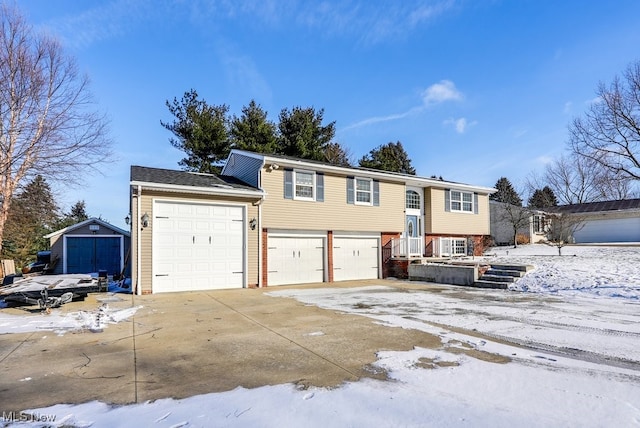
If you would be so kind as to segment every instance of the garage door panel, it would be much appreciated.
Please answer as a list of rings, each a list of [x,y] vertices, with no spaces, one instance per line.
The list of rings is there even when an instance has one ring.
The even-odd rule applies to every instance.
[[[640,218],[635,218],[594,220],[585,222],[583,227],[574,233],[574,238],[577,243],[595,243],[618,242],[640,242]]]
[[[244,207],[210,205],[184,202],[155,201],[154,212],[159,217],[165,215],[167,219],[157,218],[154,230],[154,281],[153,292],[200,290],[230,288],[240,288],[244,286]],[[239,219],[239,226],[235,228],[235,219]]]
[[[273,237],[268,237],[267,261],[268,273],[268,285],[280,285],[317,282],[322,282],[324,278],[324,239],[317,237]]]
[[[334,281],[369,279],[377,279],[379,274],[379,247],[377,238],[342,238],[338,237],[334,239]]]

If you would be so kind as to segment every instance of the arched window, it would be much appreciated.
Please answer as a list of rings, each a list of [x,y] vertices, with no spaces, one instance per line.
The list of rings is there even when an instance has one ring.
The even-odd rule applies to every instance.
[[[411,190],[407,190],[406,193],[406,203],[405,207],[408,209],[414,209],[418,210],[421,208],[420,203],[420,196],[417,191]]]

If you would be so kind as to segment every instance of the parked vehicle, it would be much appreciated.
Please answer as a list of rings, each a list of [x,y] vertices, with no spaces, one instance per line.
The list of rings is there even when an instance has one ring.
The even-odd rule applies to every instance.
[[[48,267],[51,262],[51,251],[38,251],[36,257],[36,261],[32,262],[28,264],[22,268],[22,274],[42,272]]]

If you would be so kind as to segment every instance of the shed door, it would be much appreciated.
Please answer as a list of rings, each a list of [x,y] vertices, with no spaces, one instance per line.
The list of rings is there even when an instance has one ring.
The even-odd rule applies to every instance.
[[[121,237],[80,237],[66,236],[66,273],[93,273],[102,270],[106,270],[108,275],[113,275],[121,272]]]
[[[153,226],[153,292],[162,292],[238,288],[242,288],[244,284],[244,207],[183,202],[156,201],[154,205]]]
[[[342,237],[337,237],[333,239],[334,275],[334,281],[368,279],[378,279],[379,253],[378,239],[374,238]]]
[[[320,282],[324,281],[324,239],[317,237],[268,237],[267,263],[268,267],[268,285],[278,285]]]

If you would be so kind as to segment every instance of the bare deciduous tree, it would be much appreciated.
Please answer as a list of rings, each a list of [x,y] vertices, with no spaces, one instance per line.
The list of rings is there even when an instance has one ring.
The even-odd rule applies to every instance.
[[[524,207],[502,202],[491,202],[495,205],[495,209],[492,209],[492,216],[495,212],[498,221],[508,225],[513,237],[514,248],[517,248],[518,242],[518,233],[522,232],[528,234],[532,216],[534,211]]]
[[[563,247],[573,242],[574,234],[585,226],[585,219],[583,216],[566,212],[556,211],[557,212],[545,213],[545,219],[548,244],[557,247],[559,256],[562,255],[561,251]]]
[[[549,186],[557,198],[560,204],[574,204],[610,200],[624,199],[633,196],[633,186],[629,178],[604,167],[599,163],[590,158],[571,153],[562,156],[546,166],[541,176],[531,175],[527,180],[527,186],[530,193],[545,186]]]
[[[78,182],[81,178],[79,171],[111,158],[111,143],[107,135],[107,122],[102,114],[98,114],[88,89],[88,78],[80,74],[74,60],[65,54],[59,42],[52,37],[36,33],[17,9],[1,4],[0,9],[0,248],[12,197],[23,181],[41,175],[50,181]]]
[[[576,118],[569,127],[570,144],[574,152],[580,156],[587,158],[613,172],[615,175],[640,181],[640,61],[636,61],[627,67],[621,78],[617,76],[609,86],[600,83],[596,92],[598,98],[596,102],[592,103],[583,118]]]

